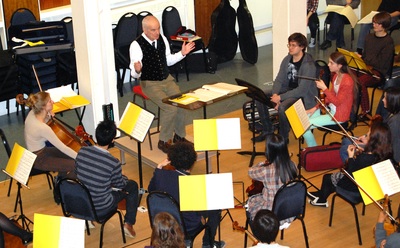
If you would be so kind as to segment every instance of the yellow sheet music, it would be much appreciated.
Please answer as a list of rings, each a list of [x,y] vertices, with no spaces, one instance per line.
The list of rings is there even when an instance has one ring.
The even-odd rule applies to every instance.
[[[285,113],[288,119],[296,138],[298,138],[303,135],[310,126],[311,125],[307,114],[301,99],[299,99],[290,107],[285,111]]]
[[[354,179],[360,186],[362,188],[376,201],[383,199],[385,194],[387,194],[390,196],[396,193],[400,192],[400,180],[390,160],[386,160],[379,163],[372,165],[360,170],[353,172]],[[361,189],[360,191],[361,195],[365,204],[367,205],[373,202]]]
[[[66,106],[70,109],[81,107],[86,105],[90,104],[89,100],[88,100],[84,97],[81,95],[75,95],[77,96],[62,97],[60,101],[60,103]]]
[[[79,248],[84,248],[85,223],[84,220],[64,217],[47,215],[35,213],[34,215],[35,231],[34,229],[33,247],[48,248],[55,248],[53,247],[64,248],[70,247]]]
[[[372,72],[370,69],[363,60],[357,53],[346,50],[341,48],[337,48],[339,52],[343,54],[344,55],[349,66],[357,70],[361,70],[372,74]]]
[[[196,151],[226,150],[233,149],[241,149],[240,124],[240,118],[222,118],[220,119],[209,119],[193,120],[194,146]]]
[[[218,174],[195,175],[185,176],[179,176],[179,185],[180,205],[181,211],[194,211],[211,210],[233,208],[234,206],[232,173],[222,173]]]
[[[29,176],[31,170],[37,155],[33,153],[21,146],[17,143],[15,143],[9,160],[5,169],[4,172],[22,184],[26,186]]]

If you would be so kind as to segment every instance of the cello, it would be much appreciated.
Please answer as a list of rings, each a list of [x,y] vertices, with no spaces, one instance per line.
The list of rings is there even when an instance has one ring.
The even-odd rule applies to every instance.
[[[257,39],[256,41],[254,26],[251,14],[247,7],[246,0],[239,0],[239,5],[237,9],[237,16],[239,28],[239,44],[240,50],[243,60],[251,64],[255,64],[258,59],[258,50]]]

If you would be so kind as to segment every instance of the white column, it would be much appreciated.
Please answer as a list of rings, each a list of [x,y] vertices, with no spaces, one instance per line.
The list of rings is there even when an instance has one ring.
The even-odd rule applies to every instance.
[[[272,21],[273,29],[272,27],[273,37],[272,41],[273,49],[273,78],[274,80],[279,70],[280,64],[283,58],[288,54],[287,43],[287,39],[292,33],[299,32],[305,35],[307,34],[306,29],[307,28],[306,23],[306,0],[276,0],[272,2]]]
[[[73,21],[75,42],[78,75],[79,93],[90,100],[91,104],[87,106],[83,121],[86,130],[89,134],[93,134],[98,123],[103,120],[102,104],[112,103],[114,106],[114,116],[117,123],[119,117],[118,104],[118,98],[116,84],[115,64],[114,60],[111,19],[110,10],[110,0],[71,0],[71,5]]]

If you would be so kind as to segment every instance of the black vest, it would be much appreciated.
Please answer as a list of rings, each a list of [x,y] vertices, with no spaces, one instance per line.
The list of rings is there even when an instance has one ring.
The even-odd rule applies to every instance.
[[[164,80],[168,77],[169,73],[165,52],[166,52],[166,49],[164,41],[160,35],[159,39],[157,41],[157,49],[152,46],[142,35],[136,40],[141,48],[143,54],[142,63],[142,69],[141,80],[158,81]]]

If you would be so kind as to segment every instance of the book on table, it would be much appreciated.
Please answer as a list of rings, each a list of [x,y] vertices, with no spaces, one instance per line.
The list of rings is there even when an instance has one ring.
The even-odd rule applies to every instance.
[[[219,83],[203,85],[202,87],[185,94],[183,95],[188,96],[195,98],[197,98],[198,101],[207,102],[211,101],[220,97],[221,97],[242,91],[247,89],[247,87],[240,86],[222,82],[219,82]]]

